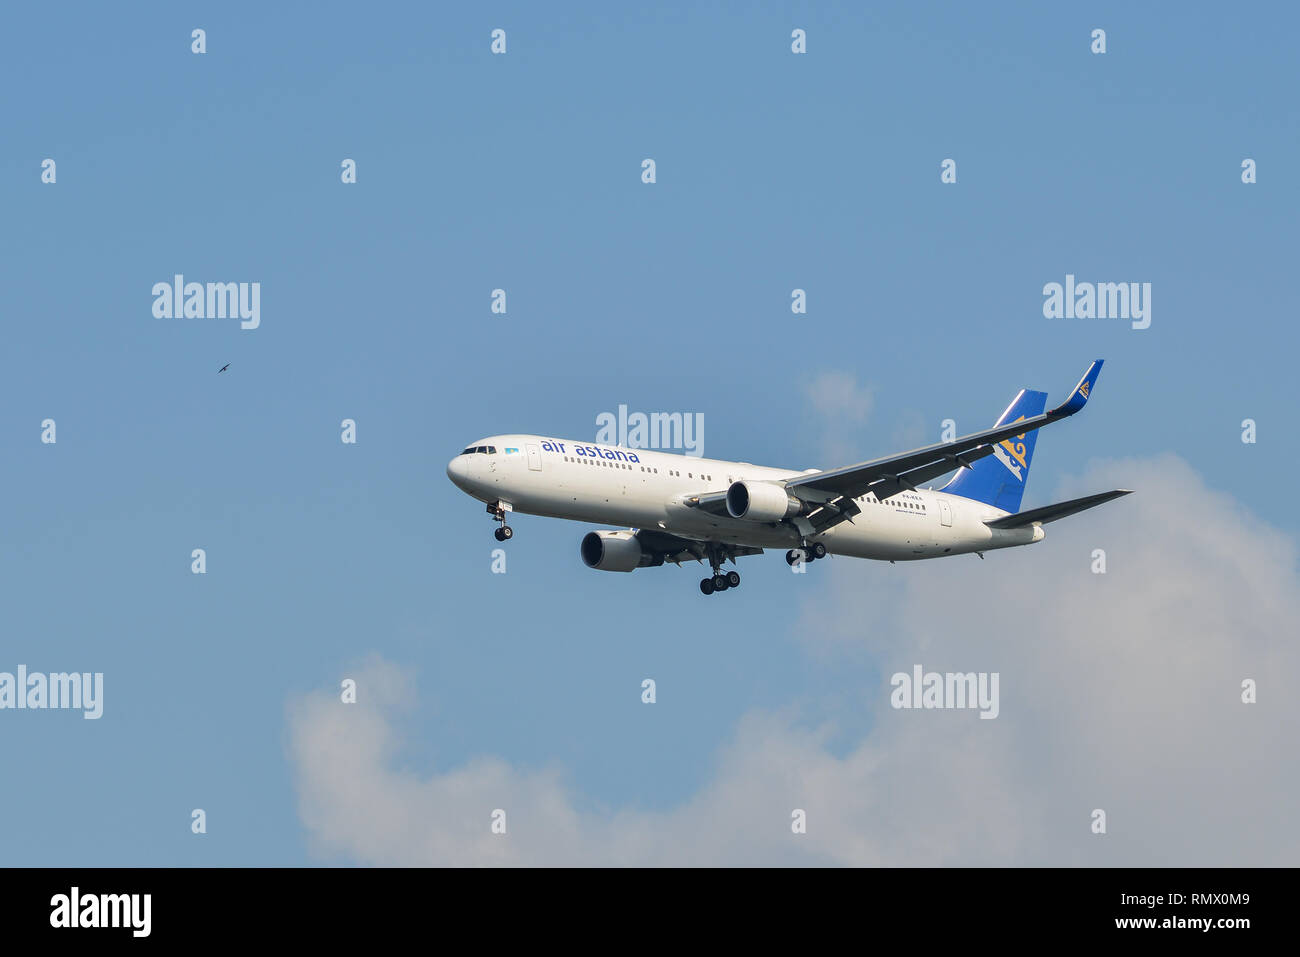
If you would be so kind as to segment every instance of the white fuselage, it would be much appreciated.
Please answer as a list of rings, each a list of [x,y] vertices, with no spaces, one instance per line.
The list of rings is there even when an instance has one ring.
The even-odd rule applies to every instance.
[[[447,474],[461,490],[490,505],[500,503],[518,512],[595,524],[661,531],[687,539],[766,548],[794,548],[802,544],[798,530],[786,523],[760,523],[711,513],[685,504],[693,496],[723,492],[735,481],[779,481],[808,474],[799,471],[531,435],[516,434],[483,438],[469,448],[492,447],[493,453],[458,454],[448,465]],[[862,513],[808,540],[822,542],[829,553],[880,560],[915,560],[1029,544],[1044,538],[1042,526],[1013,529],[991,529],[984,522],[1009,514],[988,504],[934,490],[901,491],[880,503],[871,493],[856,500]]]

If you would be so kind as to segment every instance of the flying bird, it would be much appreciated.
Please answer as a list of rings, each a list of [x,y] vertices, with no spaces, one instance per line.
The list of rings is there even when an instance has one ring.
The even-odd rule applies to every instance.
[[[218,374],[220,374],[228,369],[230,364],[229,363],[225,364],[222,368],[218,370]]]

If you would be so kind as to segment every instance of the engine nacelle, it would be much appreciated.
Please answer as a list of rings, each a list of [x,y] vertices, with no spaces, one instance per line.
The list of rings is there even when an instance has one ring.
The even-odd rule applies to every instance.
[[[759,522],[777,522],[797,514],[803,509],[803,503],[779,485],[768,482],[737,481],[728,488],[726,501],[728,512],[733,518]]]
[[[608,571],[629,572],[639,567],[663,564],[663,557],[645,553],[633,531],[592,531],[583,537],[580,548],[582,559],[589,568]]]

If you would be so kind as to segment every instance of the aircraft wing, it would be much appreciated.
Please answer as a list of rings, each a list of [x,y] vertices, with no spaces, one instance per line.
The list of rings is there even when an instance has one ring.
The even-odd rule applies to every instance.
[[[968,435],[951,442],[932,445],[901,454],[832,470],[800,476],[786,482],[786,489],[797,497],[820,506],[807,516],[815,531],[821,531],[861,511],[852,500],[872,492],[881,500],[960,467],[969,467],[972,462],[991,454],[998,443],[1073,415],[1084,407],[1102,366],[1102,360],[1095,360],[1062,405],[1040,415]]]
[[[1036,524],[1045,524],[1096,506],[1124,495],[1131,494],[1132,490],[1118,489],[1021,512],[985,522],[989,527],[1006,529],[1026,527]]]

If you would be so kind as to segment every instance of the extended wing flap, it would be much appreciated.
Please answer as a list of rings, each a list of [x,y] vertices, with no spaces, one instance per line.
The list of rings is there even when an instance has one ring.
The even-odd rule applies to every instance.
[[[1035,524],[1045,524],[1094,507],[1130,493],[1134,490],[1118,489],[1033,509],[986,522],[990,528],[1009,529],[1028,527]]]

